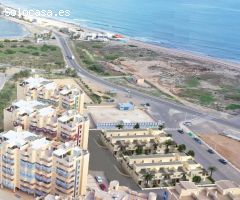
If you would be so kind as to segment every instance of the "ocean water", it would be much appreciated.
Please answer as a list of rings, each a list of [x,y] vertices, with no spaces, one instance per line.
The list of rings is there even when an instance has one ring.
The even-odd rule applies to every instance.
[[[0,38],[15,38],[25,36],[27,33],[27,31],[20,25],[16,23],[0,18]]]
[[[55,11],[62,9],[71,11],[71,16],[67,19],[88,27],[106,30],[113,32],[117,32],[136,39],[165,46],[194,52],[219,58],[230,60],[240,61],[240,0],[203,0],[199,1],[193,0],[100,0],[60,0],[62,1],[48,0],[35,1],[33,0],[5,0],[4,3],[26,8],[39,9],[51,9]]]

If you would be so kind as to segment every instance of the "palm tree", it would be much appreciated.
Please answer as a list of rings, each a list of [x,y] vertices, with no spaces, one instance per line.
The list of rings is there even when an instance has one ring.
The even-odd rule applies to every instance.
[[[210,171],[210,176],[212,179],[213,172],[214,172],[218,169],[216,167],[212,166],[211,166],[207,169]]]
[[[118,124],[117,123],[116,128],[121,129],[125,128],[124,127],[124,125],[122,124]]]
[[[179,152],[183,152],[187,149],[186,148],[185,144],[182,144],[178,146],[178,150]]]
[[[136,123],[134,127],[134,129],[139,129],[140,128],[140,124],[138,123]]]
[[[172,140],[168,140],[164,142],[164,144],[166,147],[165,152],[168,153],[169,151],[169,146],[173,145],[173,141]]]
[[[187,154],[190,156],[194,157],[195,156],[195,152],[193,150],[189,150]]]
[[[158,126],[158,129],[161,130],[165,128],[165,124],[162,124]]]
[[[200,176],[194,176],[192,180],[194,183],[200,183],[202,179]]]
[[[155,176],[154,174],[147,172],[148,173],[144,174],[144,180],[145,180],[147,185],[149,185],[149,181],[152,181]]]

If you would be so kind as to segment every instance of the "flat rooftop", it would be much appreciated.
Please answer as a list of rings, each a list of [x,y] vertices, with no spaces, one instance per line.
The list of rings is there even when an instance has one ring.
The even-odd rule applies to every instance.
[[[25,113],[29,114],[33,112],[36,109],[40,109],[44,107],[45,106],[47,106],[43,103],[38,101],[33,100],[35,101],[18,100],[20,101],[13,102],[12,105],[13,106],[17,108],[20,113]]]
[[[29,140],[30,140],[34,139],[38,137],[37,135],[27,131],[18,132],[10,130],[10,131],[7,132],[2,134],[1,137],[5,139],[6,141],[11,147],[16,146],[20,147],[24,145]]]
[[[155,122],[155,120],[149,115],[145,112],[139,109],[137,109],[129,111],[121,111],[117,108],[113,107],[93,107],[89,106],[88,109],[88,110],[91,115],[91,116],[96,124],[99,123],[118,123],[122,121],[126,121],[132,123],[151,122]]]

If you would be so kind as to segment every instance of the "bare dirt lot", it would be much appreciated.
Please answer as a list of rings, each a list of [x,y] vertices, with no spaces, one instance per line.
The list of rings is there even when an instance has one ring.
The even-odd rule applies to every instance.
[[[102,76],[130,75],[133,74],[143,77],[149,83],[153,85],[166,94],[171,96],[185,104],[188,102],[221,111],[227,112],[233,114],[240,113],[240,87],[240,68],[239,64],[234,64],[201,56],[195,56],[189,53],[180,53],[180,51],[163,48],[134,41],[130,41],[125,43],[117,42],[108,42],[104,43],[98,42],[92,42],[76,41],[74,43],[76,52],[83,65],[90,70]]]
[[[204,141],[214,148],[216,148],[217,152],[218,152],[226,158],[233,164],[240,169],[240,158],[239,154],[240,150],[240,142],[237,141],[229,138],[225,136],[216,134],[205,134],[200,136]]]

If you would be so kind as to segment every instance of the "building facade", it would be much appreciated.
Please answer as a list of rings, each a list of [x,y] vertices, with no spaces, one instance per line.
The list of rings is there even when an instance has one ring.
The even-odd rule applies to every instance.
[[[33,100],[31,101],[19,100],[19,101],[12,103],[12,105],[4,110],[4,130],[7,131],[14,129],[14,127],[20,126],[24,130],[28,130],[35,133],[43,135],[50,139],[57,139],[63,142],[71,141],[75,141],[81,148],[87,149],[88,145],[89,123],[89,119],[81,115],[75,110],[69,110],[62,113],[59,109],[53,107],[38,101]]]
[[[1,158],[0,167],[0,179],[1,187],[10,189],[14,191],[18,189],[29,194],[37,196],[43,196],[50,194],[59,195],[68,198],[86,194],[86,189],[88,169],[89,157],[88,151],[81,149],[73,143],[67,143],[59,144],[55,142],[47,140],[48,139],[27,131],[23,131],[19,129],[18,131],[10,131],[0,134],[0,140],[1,144],[0,153]]]

